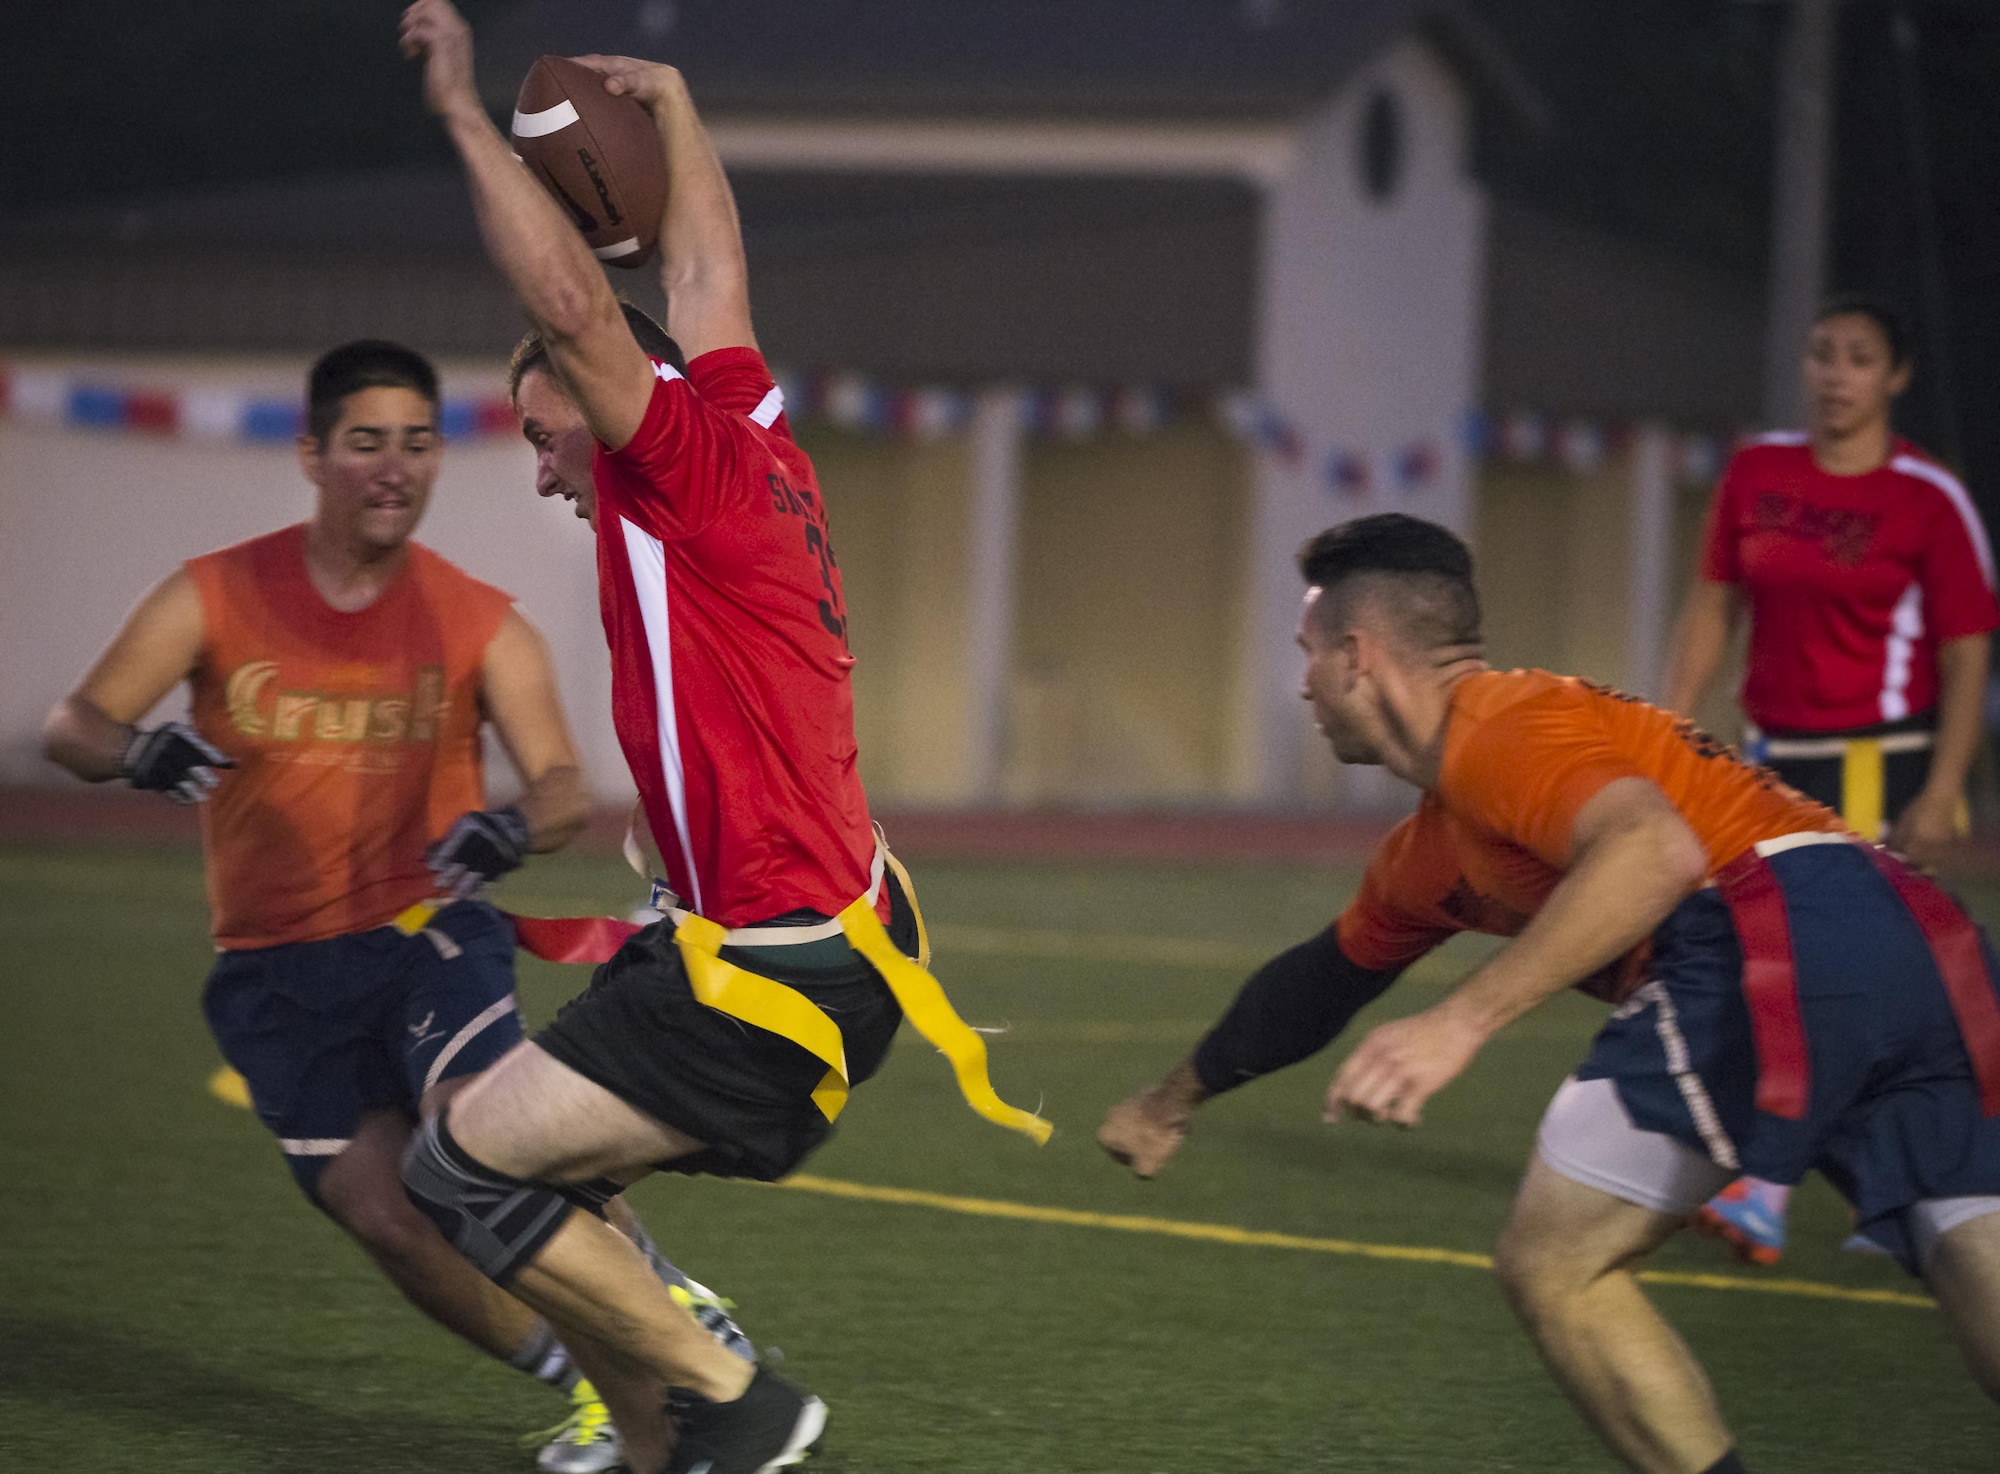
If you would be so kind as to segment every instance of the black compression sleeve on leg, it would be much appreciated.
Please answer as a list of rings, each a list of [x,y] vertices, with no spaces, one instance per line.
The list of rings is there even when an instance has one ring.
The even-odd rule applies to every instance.
[[[1365,1005],[1380,995],[1399,976],[1401,968],[1372,971],[1358,967],[1343,954],[1332,928],[1276,957],[1250,977],[1225,1015],[1198,1045],[1192,1061],[1204,1089],[1212,1096],[1309,1057],[1327,1045]]]
[[[1706,1470],[1703,1474],[1748,1474],[1736,1450],[1732,1449]]]

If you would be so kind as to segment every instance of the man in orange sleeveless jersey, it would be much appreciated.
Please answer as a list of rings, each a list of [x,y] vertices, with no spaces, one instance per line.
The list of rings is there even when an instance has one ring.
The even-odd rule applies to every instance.
[[[436,371],[420,354],[388,342],[362,341],[332,350],[311,369],[300,465],[319,492],[312,520],[191,560],[146,596],[76,691],[56,707],[47,726],[47,755],[90,782],[121,778],[185,802],[200,801],[216,961],[203,1002],[212,1030],[308,1197],[354,1237],[415,1305],[477,1346],[577,1396],[581,1417],[542,1457],[543,1468],[573,1474],[612,1467],[620,1454],[600,1408],[545,1322],[478,1273],[407,1200],[397,1168],[414,1124],[523,1038],[514,999],[512,928],[481,892],[533,852],[564,845],[584,822],[588,800],[543,640],[505,595],[411,540],[440,465]],[[489,810],[484,795],[480,728],[491,722],[525,785],[516,803]],[[183,679],[192,687],[192,725],[133,726]],[[710,1327],[749,1349],[713,1304]],[[611,1209],[645,1249],[651,1245],[619,1202]],[[698,1300],[705,1294],[659,1260],[662,1274]]]
[[[1837,817],[1665,711],[1572,678],[1485,666],[1468,550],[1441,526],[1390,513],[1339,526],[1306,545],[1305,694],[1341,762],[1383,766],[1423,791],[1419,807],[1377,849],[1359,893],[1332,929],[1261,968],[1187,1062],[1109,1113],[1099,1142],[1141,1176],[1155,1174],[1179,1146],[1201,1101],[1318,1051],[1412,962],[1461,930],[1513,939],[1434,1008],[1371,1030],[1330,1085],[1325,1116],[1418,1125],[1425,1102],[1457,1076],[1495,1031],[1560,990],[1579,986],[1620,1006],[1550,1106],[1496,1258],[1504,1289],[1560,1383],[1610,1448],[1632,1468],[1664,1474],[1739,1474],[1743,1468],[1701,1368],[1637,1288],[1635,1267],[1738,1171],[1789,1184],[1816,1167],[1855,1205],[1862,1229],[1930,1283],[1980,1385],[2000,1391],[2000,1015],[1990,948],[1952,900],[1896,857],[1847,833]]]

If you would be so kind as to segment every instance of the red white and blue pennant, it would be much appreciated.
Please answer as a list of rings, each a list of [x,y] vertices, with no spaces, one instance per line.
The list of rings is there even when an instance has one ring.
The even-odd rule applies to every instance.
[[[1330,497],[1364,499],[1380,491],[1421,492],[1440,482],[1447,463],[1446,442],[1426,437],[1391,446],[1336,445],[1317,452],[1300,427],[1254,393],[1140,384],[1016,386],[1023,428],[1032,437],[1063,441],[1150,436],[1182,422],[1218,421],[1252,450],[1314,476]],[[210,441],[271,444],[291,441],[304,430],[303,408],[297,396],[207,383],[172,388],[135,384],[104,374],[0,364],[0,419]],[[822,424],[860,435],[924,442],[964,433],[973,421],[980,394],[958,386],[894,384],[846,370],[780,374],[789,422],[799,426]],[[1630,450],[1632,425],[1518,412],[1494,416],[1472,411],[1460,430],[1465,454],[1483,463],[1550,465],[1584,475]],[[441,406],[441,428],[453,440],[516,435],[518,424],[505,395],[448,396]],[[1673,433],[1671,471],[1677,481],[1712,481],[1727,454],[1732,439],[1699,431]]]

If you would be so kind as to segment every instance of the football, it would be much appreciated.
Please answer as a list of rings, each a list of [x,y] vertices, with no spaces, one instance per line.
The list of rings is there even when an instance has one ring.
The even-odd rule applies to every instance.
[[[641,266],[653,255],[668,184],[664,151],[651,115],[637,101],[605,92],[603,76],[565,57],[543,56],[532,65],[517,95],[510,135],[515,152],[581,231],[596,256],[609,265],[628,268]]]

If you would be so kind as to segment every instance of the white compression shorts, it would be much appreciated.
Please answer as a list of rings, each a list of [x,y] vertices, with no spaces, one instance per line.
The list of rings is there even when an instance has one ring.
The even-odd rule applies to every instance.
[[[1550,1168],[1565,1178],[1657,1212],[1677,1217],[1690,1215],[1738,1175],[1674,1138],[1634,1126],[1610,1079],[1580,1081],[1571,1076],[1560,1087],[1544,1115],[1536,1137],[1539,1153]],[[1940,1237],[1972,1219],[2000,1212],[2000,1195],[1928,1199],[1906,1209],[1905,1222],[1920,1266],[1927,1265]]]

